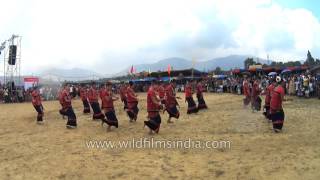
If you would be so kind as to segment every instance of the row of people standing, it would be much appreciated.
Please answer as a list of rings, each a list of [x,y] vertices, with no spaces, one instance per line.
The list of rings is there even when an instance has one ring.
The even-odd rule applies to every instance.
[[[285,94],[285,92],[283,80],[280,76],[270,76],[269,79],[269,84],[264,93],[266,95],[265,98],[265,102],[263,115],[269,120],[272,122],[274,132],[278,133],[282,131],[285,116],[282,105]],[[245,79],[243,82],[243,90],[245,97],[243,101],[245,108],[251,101],[251,106],[253,111],[255,110],[260,111],[261,105],[261,100],[260,96],[261,92],[261,88],[259,86],[259,80],[255,80],[251,85],[248,80],[249,79]]]

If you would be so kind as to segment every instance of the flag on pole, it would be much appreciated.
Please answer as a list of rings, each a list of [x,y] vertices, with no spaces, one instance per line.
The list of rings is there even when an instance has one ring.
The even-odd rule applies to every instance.
[[[149,76],[151,73],[151,69],[149,67],[148,72]]]
[[[194,68],[196,63],[196,59],[194,58],[192,58],[192,68]]]
[[[167,68],[168,73],[169,77],[171,73],[171,68],[170,63]]]
[[[130,71],[130,74],[133,74],[134,72],[134,68],[132,64]]]
[[[196,62],[195,58],[192,58],[192,80],[194,76],[194,69]]]

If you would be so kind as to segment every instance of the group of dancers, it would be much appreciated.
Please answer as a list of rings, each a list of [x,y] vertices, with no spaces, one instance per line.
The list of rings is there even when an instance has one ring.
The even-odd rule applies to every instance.
[[[279,76],[270,76],[269,79],[269,84],[266,89],[264,93],[265,95],[265,102],[263,114],[266,118],[267,119],[272,122],[274,132],[278,133],[282,131],[285,115],[283,110],[282,103],[284,99],[285,94],[285,90],[283,86],[283,81],[281,77]],[[257,78],[251,85],[248,79],[245,79],[243,83],[243,90],[245,98],[244,98],[243,102],[245,107],[251,102],[251,107],[253,112],[256,111],[260,111],[261,107],[261,98],[258,96],[262,93],[261,92],[259,85],[259,81]]]
[[[101,121],[102,125],[107,124],[107,130],[111,130],[112,127],[118,128],[118,120],[115,112],[114,101],[121,100],[123,104],[123,108],[126,112],[129,118],[129,122],[137,122],[139,110],[138,106],[139,100],[137,95],[134,90],[134,84],[131,80],[129,83],[124,83],[120,86],[119,91],[120,98],[114,94],[112,87],[113,87],[112,83],[108,81],[103,87],[99,89],[96,83],[93,81],[90,87],[83,85],[79,90],[80,97],[83,104],[83,114],[91,114],[91,108],[93,112],[92,119],[95,120]],[[156,81],[152,81],[147,93],[147,108],[148,118],[143,124],[149,128],[149,133],[159,133],[161,122],[161,113],[167,112],[169,116],[167,122],[168,123],[173,123],[172,118],[179,119],[180,115],[179,111],[180,107],[177,99],[182,99],[176,95],[176,80],[172,80],[168,83],[160,82]],[[185,86],[185,100],[188,104],[187,114],[197,113],[199,110],[208,108],[203,96],[204,88],[202,81],[200,79],[198,82],[194,81],[188,82]],[[73,129],[77,127],[77,118],[72,105],[72,97],[70,93],[70,86],[65,83],[60,91],[58,99],[62,108],[59,111],[63,118],[68,117],[66,127],[69,129]],[[35,86],[32,92],[32,103],[38,114],[37,119],[38,124],[43,124],[44,109],[41,101],[41,97],[37,88]],[[196,96],[198,100],[198,106],[193,98],[194,91],[196,91]],[[102,102],[100,106],[99,100]]]
[[[80,89],[80,97],[83,103],[83,114],[90,114],[92,108],[93,112],[92,120],[101,120],[102,124],[107,124],[110,131],[112,127],[118,128],[118,120],[115,112],[114,101],[121,99],[123,103],[123,108],[126,112],[129,118],[129,122],[133,122],[137,121],[139,110],[138,105],[139,101],[138,96],[134,90],[134,84],[131,80],[130,83],[122,84],[119,90],[120,99],[113,93],[111,82],[107,82],[102,89],[98,89],[97,85],[93,82],[90,87],[82,86]],[[169,116],[166,123],[173,123],[172,118],[179,119],[180,113],[179,111],[180,107],[177,99],[182,99],[175,94],[176,82],[177,81],[173,80],[166,84],[162,82],[152,81],[147,93],[147,106],[148,120],[144,121],[144,125],[150,129],[150,133],[158,133],[160,129],[161,119],[160,112],[167,112]],[[283,86],[283,82],[281,76],[271,76],[269,79],[269,84],[264,93],[265,95],[264,116],[273,123],[273,131],[277,133],[282,131],[285,116],[282,105],[285,93]],[[199,110],[208,108],[203,96],[204,88],[202,81],[200,80],[197,82],[193,81],[189,82],[185,85],[185,101],[188,105],[187,114],[197,113]],[[70,88],[68,84],[65,84],[59,93],[59,101],[62,107],[59,112],[63,117],[68,116],[66,127],[72,129],[77,127],[77,119],[72,106],[72,97],[70,94]],[[245,97],[243,101],[245,107],[251,103],[252,111],[261,111],[261,94],[260,83],[258,79],[254,80],[251,84],[247,78],[243,82],[243,92]],[[38,114],[37,121],[39,124],[43,123],[44,110],[39,92],[35,86],[31,94],[32,96],[32,103]],[[198,106],[193,97],[194,91],[196,91],[196,95],[198,102]],[[99,103],[99,98],[101,101],[101,107]]]

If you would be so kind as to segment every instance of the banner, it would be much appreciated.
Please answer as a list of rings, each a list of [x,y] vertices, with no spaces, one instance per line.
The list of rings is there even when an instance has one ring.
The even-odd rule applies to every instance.
[[[250,65],[249,67],[249,71],[250,70],[262,69],[262,65]]]
[[[24,89],[26,90],[33,87],[33,86],[37,86],[39,82],[39,78],[35,77],[28,77],[24,78]]]

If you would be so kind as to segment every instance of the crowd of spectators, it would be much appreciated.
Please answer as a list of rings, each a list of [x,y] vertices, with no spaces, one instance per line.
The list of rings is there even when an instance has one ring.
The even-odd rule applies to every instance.
[[[18,103],[27,102],[31,101],[31,94],[32,88],[25,89],[24,87],[17,86],[13,86],[7,87],[9,86],[4,86],[0,84],[0,103]],[[43,85],[39,87],[39,91],[43,100],[47,101],[48,100],[56,100],[58,95],[58,92],[60,87],[55,85],[56,86],[48,85]]]
[[[320,76],[315,76],[308,73],[302,73],[298,74],[291,74],[283,75],[282,77],[284,81],[283,85],[286,91],[287,96],[288,95],[308,98],[315,97],[320,98]],[[259,79],[260,83],[260,87],[262,91],[269,85],[270,76],[252,76],[249,75],[245,76],[231,76],[219,79],[209,78],[205,78],[205,88],[208,92],[223,93],[231,93],[240,95],[243,94],[243,88],[242,88],[244,79],[247,78],[251,85],[255,79]],[[16,103],[20,102],[31,101],[31,94],[32,88],[26,89],[25,91],[24,87],[20,87],[8,88],[0,84],[0,103]],[[55,100],[58,98],[58,93],[61,86],[59,85],[39,85],[39,91],[44,101]],[[146,82],[144,83],[136,83],[133,89],[137,92],[147,92],[150,83]],[[70,92],[73,97],[79,96],[80,84],[74,84],[70,86]],[[184,92],[184,87],[187,81],[182,81],[177,84],[176,90],[179,92]],[[113,90],[116,94],[119,89],[121,84],[113,84]]]
[[[286,75],[282,76],[284,83],[283,85],[286,91],[287,96],[288,95],[308,98],[312,97],[316,97],[320,98],[320,77],[312,75],[305,73],[298,74]],[[225,93],[242,94],[243,89],[242,87],[244,78],[247,78],[251,85],[255,79],[259,79],[260,83],[260,87],[263,91],[269,84],[270,76],[255,76],[253,77],[247,76],[243,77],[231,77],[223,79],[219,79],[209,80],[207,84],[208,88],[208,91],[213,92]]]

